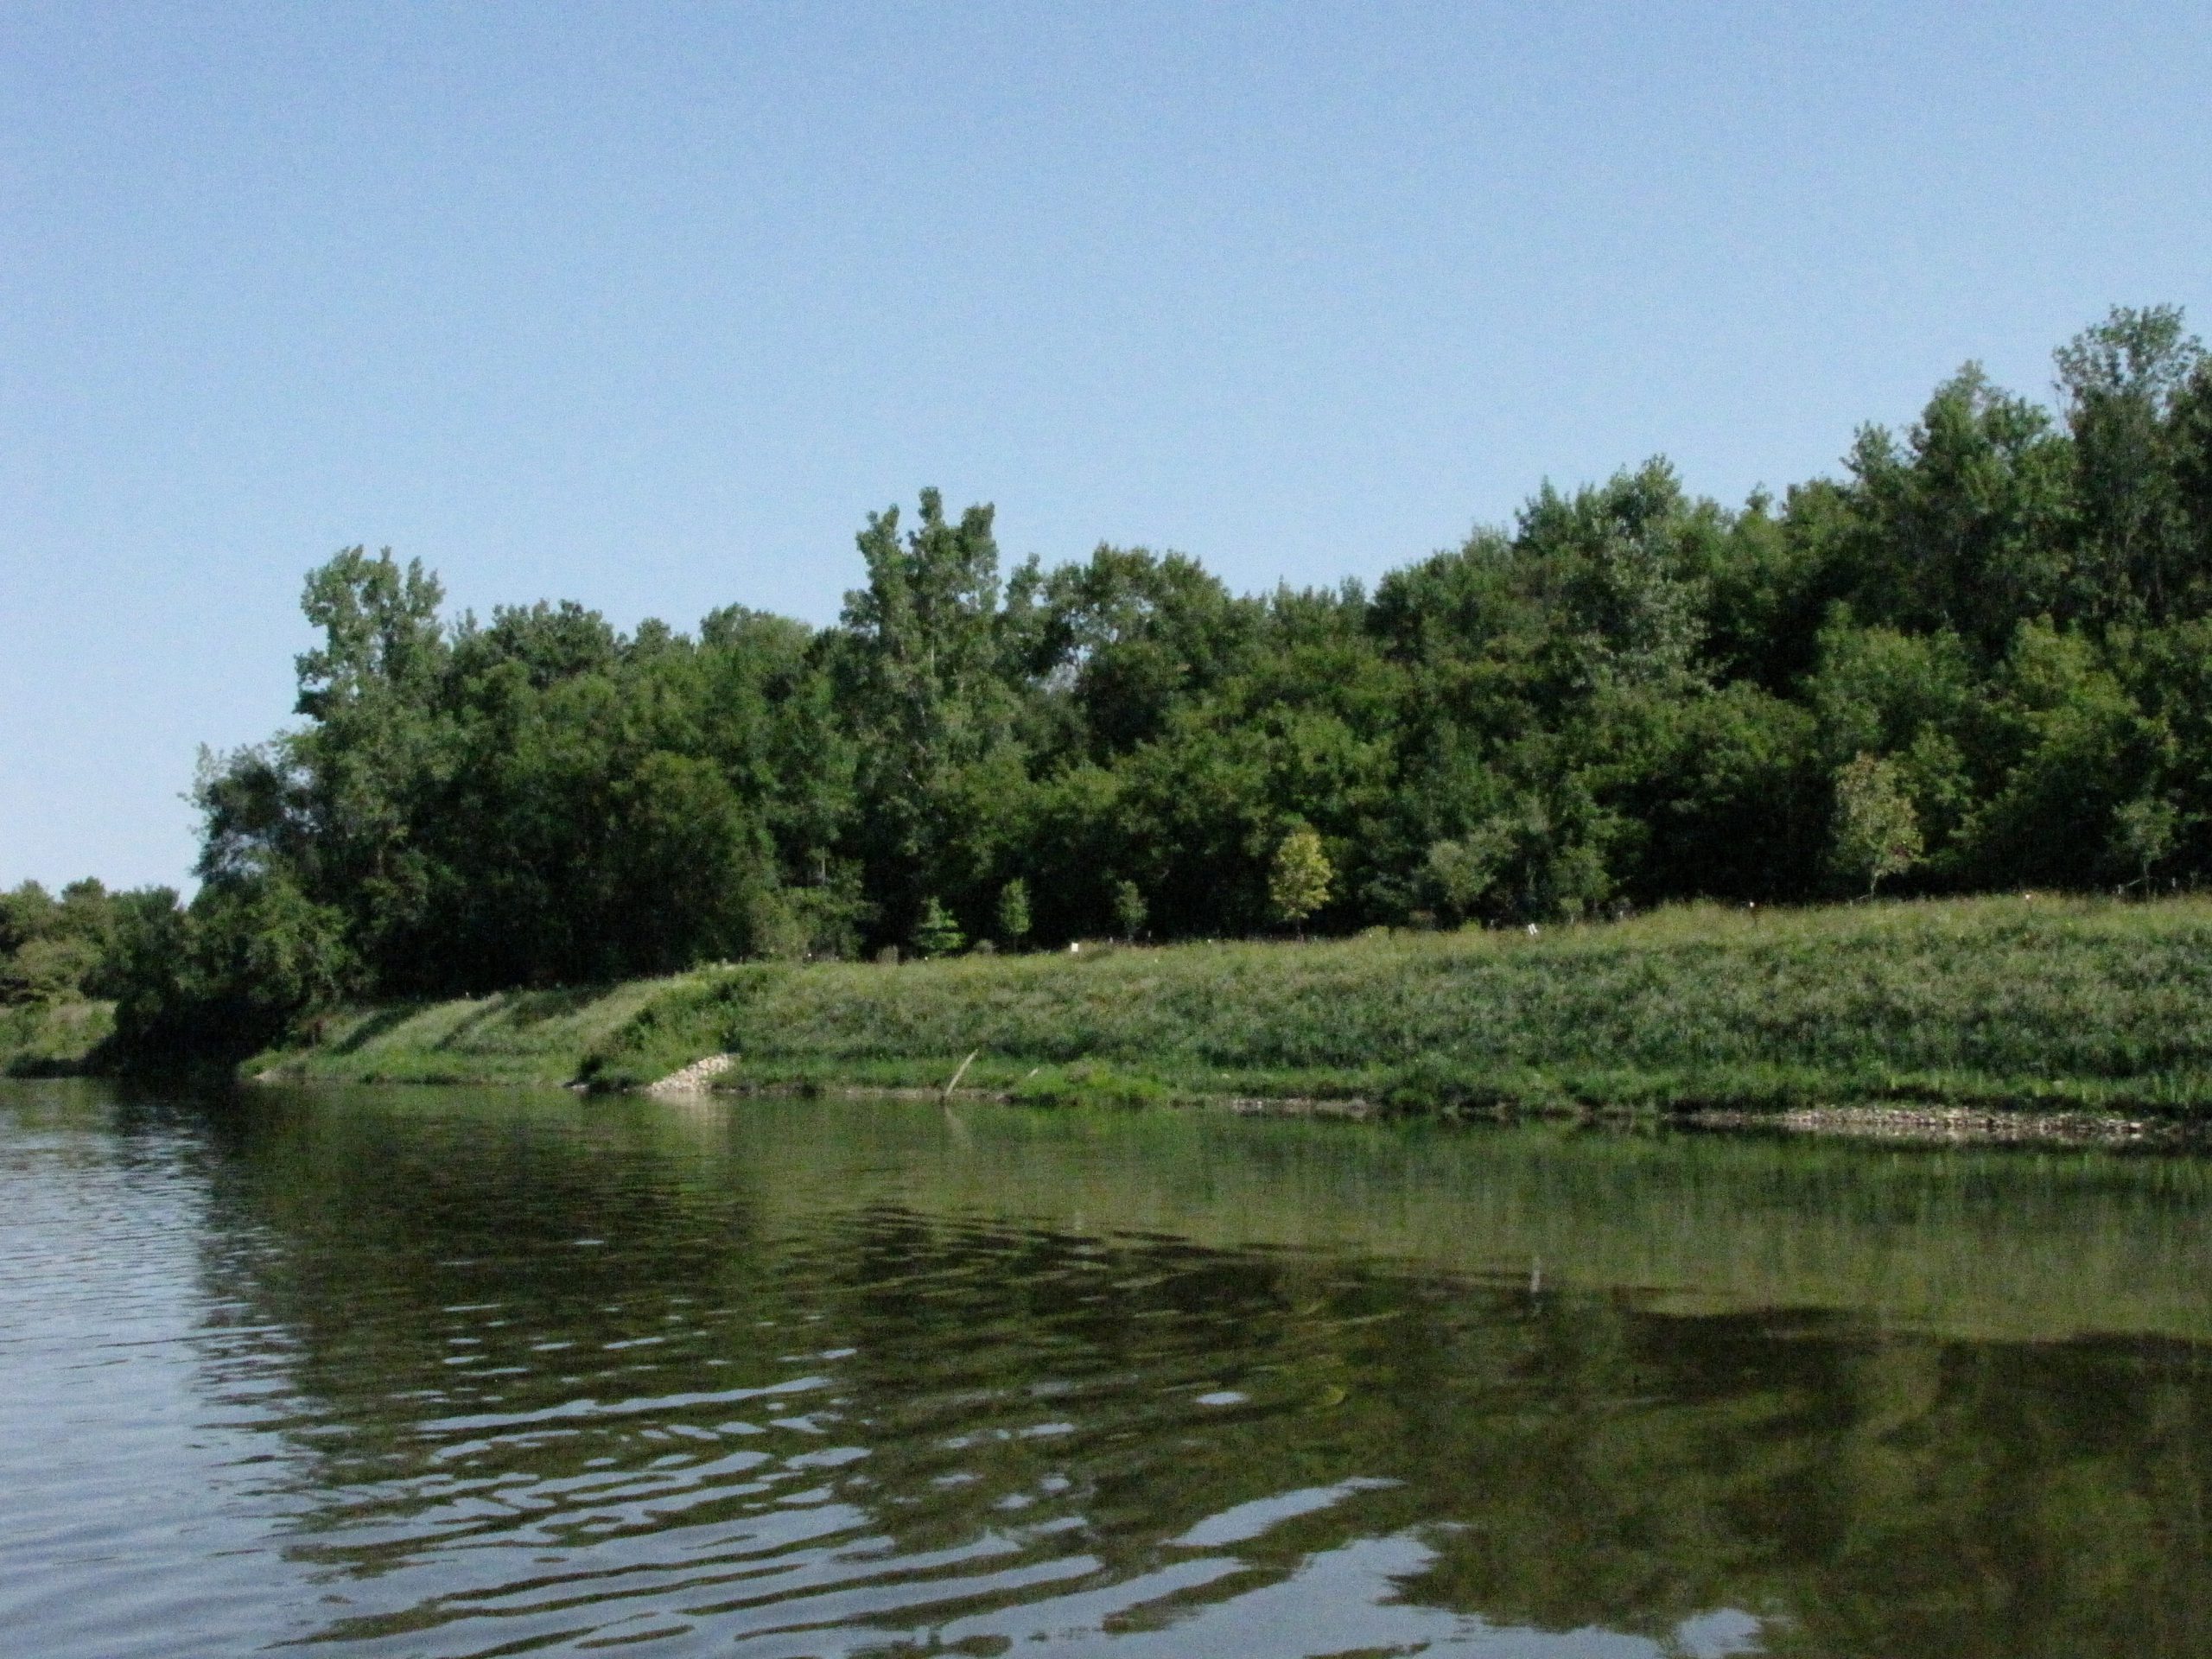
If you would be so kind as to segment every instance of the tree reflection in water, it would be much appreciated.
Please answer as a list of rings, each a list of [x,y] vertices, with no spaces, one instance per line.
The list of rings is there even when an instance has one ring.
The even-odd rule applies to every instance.
[[[181,1137],[206,1182],[202,1294],[266,1356],[251,1392],[285,1455],[282,1555],[332,1602],[316,1633],[348,1653],[478,1654],[627,1639],[655,1650],[745,1653],[1496,1654],[2184,1655],[2212,1639],[2212,1387],[2205,1169],[2106,1154],[1910,1154],[1764,1141],[1266,1123],[1158,1114],[1059,1116],[829,1102],[683,1107],[445,1093],[271,1096],[216,1108],[104,1104],[100,1134]]]

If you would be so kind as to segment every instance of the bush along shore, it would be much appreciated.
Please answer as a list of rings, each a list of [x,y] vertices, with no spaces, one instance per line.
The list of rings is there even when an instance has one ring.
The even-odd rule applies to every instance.
[[[108,1001],[81,998],[67,998],[0,1008],[0,1077],[33,1077],[78,1075],[100,1068],[113,1033],[113,1006]]]
[[[567,1084],[602,1090],[644,1088],[713,1055],[734,1057],[702,1084],[722,1090],[949,1088],[1031,1102],[1269,1102],[1410,1113],[1510,1111],[1736,1112],[1771,1118],[1821,1109],[1926,1108],[1930,1120],[2028,1111],[2129,1115],[2167,1125],[2212,1121],[2212,900],[2189,898],[2143,904],[2018,896],[1782,911],[1686,906],[1611,925],[1388,935],[1307,943],[1199,944],[884,964],[740,964],[598,991],[549,991],[353,1011],[325,1021],[315,1041],[257,1056],[248,1071],[264,1079]]]

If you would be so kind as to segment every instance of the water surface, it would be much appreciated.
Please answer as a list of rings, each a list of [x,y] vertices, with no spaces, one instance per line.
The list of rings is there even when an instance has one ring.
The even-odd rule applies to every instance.
[[[335,1656],[628,1651],[661,1655],[2186,1655],[2212,1650],[2212,1174],[2201,1160],[2095,1153],[1870,1148],[1750,1139],[1264,1122],[1172,1113],[1058,1113],[842,1102],[679,1104],[459,1090],[268,1092],[200,1100],[71,1084],[0,1086],[0,1653],[107,1659],[302,1647]]]

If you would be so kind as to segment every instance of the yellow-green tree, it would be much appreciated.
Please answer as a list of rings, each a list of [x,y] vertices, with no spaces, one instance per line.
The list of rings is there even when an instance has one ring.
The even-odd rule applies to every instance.
[[[1286,836],[1276,849],[1270,871],[1269,898],[1271,910],[1277,918],[1298,929],[1302,938],[1302,923],[1328,900],[1334,872],[1318,833],[1302,824]]]
[[[1924,847],[1915,810],[1901,783],[1897,766],[1885,759],[1862,751],[1836,774],[1834,824],[1835,865],[1845,876],[1865,880],[1870,898],[1883,878],[1906,871],[1919,861]]]

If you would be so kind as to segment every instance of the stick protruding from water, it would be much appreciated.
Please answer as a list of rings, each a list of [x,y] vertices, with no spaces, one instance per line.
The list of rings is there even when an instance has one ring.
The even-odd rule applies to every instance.
[[[975,1059],[980,1055],[981,1051],[979,1047],[969,1053],[958,1067],[944,1088],[941,1098],[942,1102],[949,1103],[956,1089]]]

